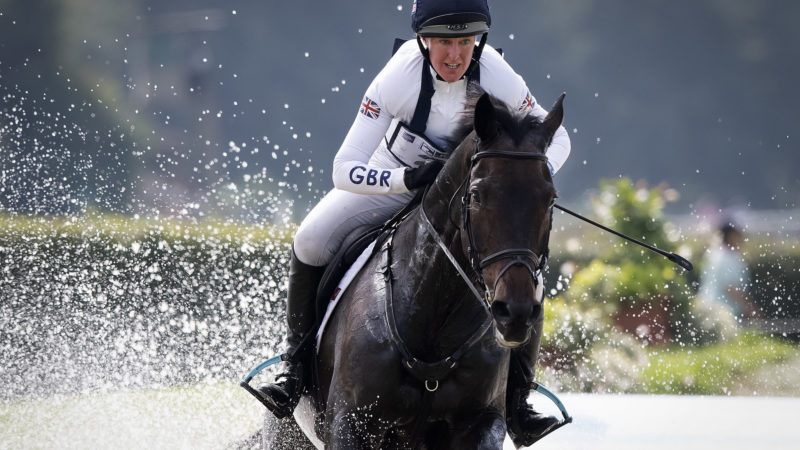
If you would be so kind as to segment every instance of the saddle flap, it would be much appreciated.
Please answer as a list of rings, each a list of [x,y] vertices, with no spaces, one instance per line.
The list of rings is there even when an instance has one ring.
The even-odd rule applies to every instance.
[[[340,248],[326,268],[319,285],[317,293],[317,317],[321,319],[325,312],[328,303],[333,296],[339,282],[346,271],[350,267],[369,244],[377,237],[381,230],[381,225],[362,225],[349,234]]]

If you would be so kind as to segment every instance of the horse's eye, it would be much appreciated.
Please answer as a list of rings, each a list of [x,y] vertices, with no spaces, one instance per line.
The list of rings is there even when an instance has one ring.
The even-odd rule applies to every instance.
[[[481,203],[481,199],[477,189],[472,189],[470,192],[471,197],[473,202],[477,204],[479,204]]]

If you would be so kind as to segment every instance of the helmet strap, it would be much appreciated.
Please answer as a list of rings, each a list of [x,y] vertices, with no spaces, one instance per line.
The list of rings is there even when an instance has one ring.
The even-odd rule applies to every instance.
[[[429,50],[426,48],[422,42],[422,40],[421,36],[417,35],[416,38],[419,49],[423,56],[426,61],[430,62]]]
[[[488,31],[487,33],[483,33],[479,44],[473,53],[472,60],[468,69],[465,76],[469,76],[469,75],[475,68],[478,64],[487,41],[488,35]]]

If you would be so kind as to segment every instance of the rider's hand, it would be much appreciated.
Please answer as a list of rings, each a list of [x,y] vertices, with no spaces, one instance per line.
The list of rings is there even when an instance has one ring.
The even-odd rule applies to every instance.
[[[406,188],[410,191],[432,183],[443,166],[443,162],[438,160],[429,160],[420,166],[412,168],[406,168],[405,171],[403,180]]]

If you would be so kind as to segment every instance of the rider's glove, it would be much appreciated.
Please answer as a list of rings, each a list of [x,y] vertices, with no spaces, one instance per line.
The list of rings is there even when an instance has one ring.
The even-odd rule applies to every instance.
[[[432,183],[443,166],[443,162],[438,160],[430,160],[418,167],[410,168],[411,167],[405,169],[403,181],[407,189],[411,191],[418,188]]]

